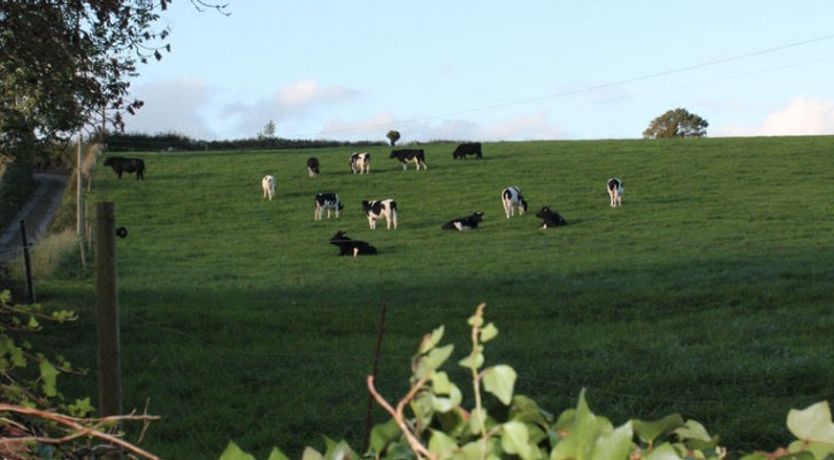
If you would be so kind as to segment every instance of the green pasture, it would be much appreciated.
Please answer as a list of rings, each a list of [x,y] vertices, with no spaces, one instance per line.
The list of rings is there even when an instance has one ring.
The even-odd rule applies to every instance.
[[[128,238],[117,241],[125,410],[145,407],[164,418],[151,426],[143,446],[169,459],[216,458],[230,439],[262,458],[274,444],[296,457],[306,444],[323,446],[321,435],[345,439],[361,450],[368,396],[364,377],[371,369],[379,311],[388,306],[378,383],[390,401],[406,391],[410,359],[422,335],[443,323],[459,358],[468,352],[466,319],[478,303],[487,302],[486,315],[501,331],[486,351],[487,364],[511,364],[519,374],[517,389],[555,413],[573,405],[583,386],[593,410],[618,424],[632,417],[647,419],[677,412],[701,422],[733,450],[773,448],[789,437],[784,423],[787,411],[834,395],[834,137],[799,137],[654,141],[575,141],[484,144],[484,160],[452,161],[453,144],[425,144],[428,171],[403,170],[384,147],[371,147],[371,175],[352,175],[348,148],[267,152],[141,153],[147,165],[145,182],[98,167],[91,200],[115,202],[117,225],[129,228]],[[50,342],[77,364],[95,369],[94,279],[67,266],[57,276],[39,283],[39,295],[49,305],[75,308],[83,317]],[[369,230],[360,200],[394,198],[399,204],[399,230]],[[379,248],[377,257],[342,258],[327,239],[340,229]],[[313,197],[316,191],[337,191],[346,205],[341,219],[313,221]],[[507,185],[519,185],[530,203],[531,214],[505,219],[498,194]],[[465,234],[440,230],[442,223],[477,210],[486,212],[482,228]],[[534,213],[545,204],[565,216],[569,226],[541,231]],[[610,209],[605,184],[612,175],[625,181],[624,206]],[[96,395],[93,371],[87,380],[68,378],[61,384],[71,393]],[[267,173],[277,177],[277,196],[272,202],[262,199],[259,180]],[[311,154],[320,158],[322,175],[309,180],[304,163]],[[453,372],[461,388],[468,388],[462,368]]]

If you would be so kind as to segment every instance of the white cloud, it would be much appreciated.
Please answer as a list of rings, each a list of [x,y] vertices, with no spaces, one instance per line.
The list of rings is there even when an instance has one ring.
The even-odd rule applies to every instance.
[[[791,101],[788,106],[769,115],[766,119],[761,130],[761,135],[807,135],[830,134],[834,133],[834,102],[812,97],[800,96]]]
[[[798,96],[792,100],[785,106],[768,114],[761,124],[752,123],[728,125],[715,130],[715,135],[719,137],[724,136],[778,136],[801,135],[815,135],[834,134],[834,102],[825,99],[805,96]]]
[[[211,98],[209,88],[202,80],[175,80],[139,85],[132,89],[131,97],[144,101],[144,106],[133,116],[125,115],[126,131],[139,132],[153,134],[165,132],[176,132],[199,138],[212,138],[217,136],[210,128],[203,114],[205,109]]]

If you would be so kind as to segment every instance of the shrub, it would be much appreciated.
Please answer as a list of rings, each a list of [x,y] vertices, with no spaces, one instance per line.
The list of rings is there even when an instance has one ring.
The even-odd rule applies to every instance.
[[[34,190],[35,184],[32,174],[32,169],[30,165],[20,161],[17,161],[7,165],[5,172],[0,179],[0,232],[4,231],[12,222],[18,211],[26,202]]]

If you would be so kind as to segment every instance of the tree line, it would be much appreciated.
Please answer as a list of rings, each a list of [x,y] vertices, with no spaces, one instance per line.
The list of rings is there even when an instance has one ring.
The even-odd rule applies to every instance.
[[[115,152],[144,151],[193,151],[216,150],[265,150],[319,148],[353,146],[386,145],[381,141],[345,141],[314,139],[290,139],[277,137],[261,136],[250,138],[223,140],[207,140],[195,139],[179,133],[163,133],[155,134],[114,132],[107,134],[104,141],[108,151]]]

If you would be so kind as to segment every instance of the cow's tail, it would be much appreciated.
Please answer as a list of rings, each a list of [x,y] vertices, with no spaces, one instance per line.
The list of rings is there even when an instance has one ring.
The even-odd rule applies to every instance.
[[[391,201],[389,207],[390,205],[390,217],[393,225],[396,230],[398,224],[397,221],[397,205],[395,201]]]

